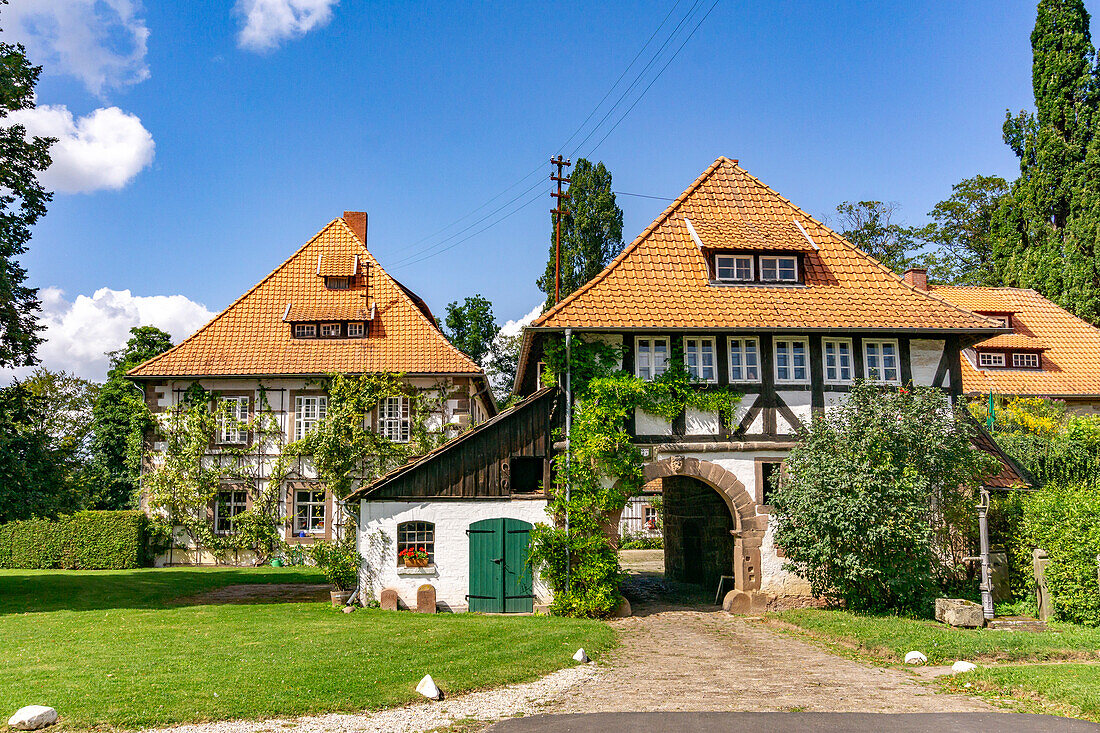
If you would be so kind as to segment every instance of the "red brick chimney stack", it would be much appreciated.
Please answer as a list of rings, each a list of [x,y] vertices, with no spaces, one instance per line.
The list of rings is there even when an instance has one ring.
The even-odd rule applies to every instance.
[[[367,239],[367,212],[345,211],[343,214],[343,218],[348,225],[353,231],[362,241],[365,246]]]
[[[923,268],[910,268],[905,271],[903,277],[904,281],[916,289],[923,291],[928,291],[928,286],[927,269]]]

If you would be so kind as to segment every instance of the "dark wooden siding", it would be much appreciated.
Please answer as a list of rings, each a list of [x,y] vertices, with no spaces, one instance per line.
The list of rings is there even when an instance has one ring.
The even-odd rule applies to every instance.
[[[549,484],[553,428],[561,420],[557,390],[547,389],[537,393],[524,402],[451,441],[413,464],[384,477],[358,494],[368,500],[418,499],[505,498],[512,496],[510,483],[507,479],[510,472],[509,459],[519,456],[543,458],[543,488]]]

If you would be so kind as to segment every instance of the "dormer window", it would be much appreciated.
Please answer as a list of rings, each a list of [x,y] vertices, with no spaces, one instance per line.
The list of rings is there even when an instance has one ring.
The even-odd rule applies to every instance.
[[[365,324],[361,322],[350,322],[347,326],[347,337],[363,337],[365,334]]]
[[[1041,361],[1039,353],[1031,352],[1021,352],[1012,354],[1012,359],[1013,367],[1020,368],[1027,368],[1036,369],[1040,368]]]
[[[760,261],[761,280],[767,282],[798,282],[798,261],[796,257],[790,256],[779,256],[775,257],[761,256]]]
[[[979,366],[984,367],[1005,367],[1005,354],[996,352],[979,352]]]
[[[1004,312],[976,311],[975,312],[995,322],[1000,326],[1004,328],[1013,328],[1012,319],[1012,314]]]
[[[294,325],[294,336],[297,338],[315,338],[317,334],[317,328],[316,324],[308,323],[299,323]]]
[[[327,338],[335,338],[340,336],[340,323],[325,323],[321,325],[321,336]]]
[[[326,288],[332,290],[346,290],[351,288],[351,278],[346,276],[326,276],[324,280]]]
[[[715,266],[716,278],[721,281],[754,281],[754,263],[752,255],[720,255],[715,255]]]

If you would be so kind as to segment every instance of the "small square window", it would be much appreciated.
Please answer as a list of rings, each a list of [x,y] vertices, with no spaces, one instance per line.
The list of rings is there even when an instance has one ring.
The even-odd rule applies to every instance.
[[[321,337],[340,337],[340,323],[327,323],[325,324],[321,324]]]
[[[763,281],[776,282],[797,282],[798,278],[797,257],[760,257],[761,278]]]
[[[350,322],[347,326],[347,337],[362,337],[365,333],[365,324],[361,322]]]
[[[297,534],[308,534],[323,533],[325,529],[326,513],[326,494],[324,490],[295,490],[295,520],[294,529]]]
[[[986,352],[979,352],[979,366],[986,367],[1004,367],[1006,362],[1004,353]]]
[[[894,340],[864,340],[866,379],[873,382],[896,384],[900,384],[900,371],[898,351],[898,342]]]
[[[716,279],[720,281],[752,281],[754,277],[754,270],[753,257],[749,255],[715,255],[715,267]]]
[[[729,342],[729,378],[731,383],[752,382],[760,382],[758,339],[752,338],[730,337]]]
[[[435,560],[434,549],[435,527],[434,523],[419,521],[399,523],[397,530],[397,558],[399,566],[404,565],[406,553],[415,552],[427,553],[429,563],[434,564]]]
[[[809,348],[807,339],[777,339],[775,343],[775,377],[777,382],[790,383],[809,383]]]
[[[1012,358],[1013,366],[1020,368],[1039,368],[1040,364],[1040,355],[1036,353],[1025,352],[1023,353],[1013,353]]]
[[[684,338],[684,355],[685,367],[694,379],[714,384],[717,380],[715,366],[715,347],[713,338]]]
[[[300,323],[294,325],[294,336],[297,338],[315,338],[317,334],[317,328],[316,324],[308,323]]]

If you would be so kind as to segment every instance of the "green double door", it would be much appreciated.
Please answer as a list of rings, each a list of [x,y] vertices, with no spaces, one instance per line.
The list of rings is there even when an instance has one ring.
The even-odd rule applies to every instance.
[[[470,612],[503,613],[520,613],[533,611],[533,589],[531,571],[528,565],[528,551],[532,524],[520,520],[501,518],[482,520],[472,523],[467,531],[469,538],[469,588],[468,603]]]

